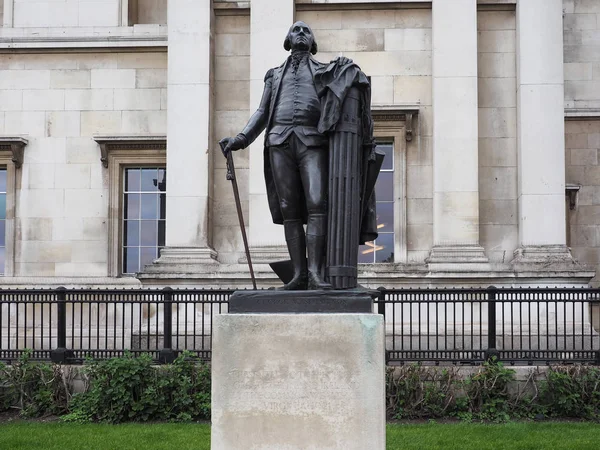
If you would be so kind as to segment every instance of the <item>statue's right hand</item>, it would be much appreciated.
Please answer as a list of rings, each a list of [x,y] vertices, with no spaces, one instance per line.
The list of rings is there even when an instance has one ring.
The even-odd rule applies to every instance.
[[[223,153],[226,158],[227,154],[231,151],[236,151],[243,148],[247,145],[243,136],[238,134],[236,137],[229,137],[222,139],[219,143],[221,147]]]

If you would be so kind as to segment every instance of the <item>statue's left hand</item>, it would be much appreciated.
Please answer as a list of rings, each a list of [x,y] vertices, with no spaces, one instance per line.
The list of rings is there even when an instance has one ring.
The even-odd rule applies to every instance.
[[[344,65],[353,63],[353,60],[349,58],[343,56],[339,56],[334,60],[330,62],[334,63],[338,63],[340,65]]]

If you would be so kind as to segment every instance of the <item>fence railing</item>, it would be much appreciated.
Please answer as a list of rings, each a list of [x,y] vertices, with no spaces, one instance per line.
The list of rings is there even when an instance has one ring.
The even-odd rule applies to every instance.
[[[386,344],[388,363],[399,363],[414,361],[430,363],[474,364],[493,358],[512,364],[590,363],[600,364],[600,301],[599,291],[591,289],[557,288],[498,289],[491,287],[486,289],[424,289],[382,290],[377,304],[378,312],[386,316]]]
[[[420,362],[431,364],[477,364],[494,357],[511,364],[587,363],[600,364],[600,290],[583,288],[571,289],[546,288],[498,289],[492,287],[484,289],[381,289],[373,311],[385,315],[387,362],[393,364]],[[0,290],[0,360],[13,361],[29,348],[34,359],[77,364],[88,358],[105,358],[119,356],[128,351],[132,353],[150,353],[156,362],[171,362],[182,350],[189,350],[204,360],[210,360],[212,343],[212,320],[215,315],[227,312],[231,290],[88,290],[59,288],[54,290]]]

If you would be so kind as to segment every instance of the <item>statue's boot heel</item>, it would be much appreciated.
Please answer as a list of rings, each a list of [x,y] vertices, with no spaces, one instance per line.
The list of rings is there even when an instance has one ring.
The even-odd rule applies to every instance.
[[[277,290],[307,290],[307,269],[306,246],[306,240],[302,220],[286,220],[284,224],[285,237],[294,270],[294,275],[291,281],[281,287]]]
[[[325,282],[322,277],[326,254],[326,236],[327,218],[325,214],[311,214],[308,218],[306,240],[308,255],[308,289],[313,290],[330,290],[334,287],[329,283]]]

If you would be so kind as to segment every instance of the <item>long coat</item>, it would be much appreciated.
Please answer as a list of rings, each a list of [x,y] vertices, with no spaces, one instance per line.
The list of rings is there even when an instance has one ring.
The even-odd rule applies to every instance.
[[[309,56],[308,63],[321,104],[321,116],[318,127],[319,132],[325,133],[333,132],[339,118],[345,94],[353,86],[359,87],[363,95],[363,102],[365,114],[363,118],[363,131],[364,151],[373,153],[373,128],[370,113],[370,85],[369,80],[356,64],[352,63],[342,65],[337,60],[330,63],[322,63]],[[248,123],[242,132],[246,137],[248,143],[253,142],[262,131],[266,129],[264,151],[264,173],[269,206],[273,221],[277,224],[283,224],[283,217],[281,212],[279,199],[275,187],[266,140],[271,127],[275,105],[285,71],[292,57],[288,57],[281,66],[269,70],[264,79],[264,89],[258,109],[251,117]],[[376,220],[373,199],[369,199],[370,206],[366,208],[366,217],[362,218],[361,243],[375,239],[377,235],[376,228]],[[301,200],[304,210],[302,216],[305,224],[307,219],[306,202]],[[374,160],[374,155],[369,155],[370,159]],[[364,170],[365,177],[368,171]]]

